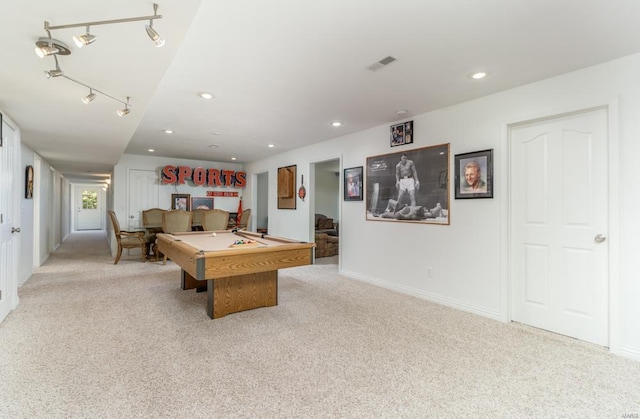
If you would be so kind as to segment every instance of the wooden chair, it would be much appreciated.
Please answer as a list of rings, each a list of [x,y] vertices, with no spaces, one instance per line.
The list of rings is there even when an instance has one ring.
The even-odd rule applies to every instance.
[[[242,211],[241,216],[240,223],[237,224],[237,228],[242,230],[246,230],[247,229],[250,222],[251,213],[251,209],[246,209]]]
[[[208,231],[224,230],[227,228],[229,217],[229,212],[219,209],[214,209],[210,210],[206,210],[203,214],[203,230]]]
[[[162,223],[162,228],[164,233],[190,232],[192,223],[192,212],[181,210],[173,210],[171,211],[167,211],[163,214]],[[163,264],[166,264],[167,256],[163,254]]]
[[[147,249],[147,254],[150,255],[152,250],[156,258],[156,262],[158,259],[156,241],[156,234],[163,231],[162,228],[162,216],[167,210],[156,208],[145,210],[142,211],[142,217],[143,225],[146,231],[146,233],[144,237]]]
[[[118,220],[114,211],[108,209],[108,213],[112,223],[115,237],[117,241],[117,253],[114,264],[117,264],[120,259],[123,249],[140,248],[142,255],[142,261],[146,261],[146,244],[144,238],[144,232],[140,231],[137,232],[123,231],[120,228]]]

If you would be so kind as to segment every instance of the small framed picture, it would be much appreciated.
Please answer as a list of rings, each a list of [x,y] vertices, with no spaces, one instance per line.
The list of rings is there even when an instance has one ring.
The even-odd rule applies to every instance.
[[[390,126],[390,143],[391,147],[402,145],[413,144],[413,121],[408,121],[398,124]]]
[[[171,210],[181,210],[190,211],[190,194],[171,194]]]
[[[461,199],[486,198],[493,198],[493,149],[455,155],[455,199]]]
[[[362,186],[363,174],[363,166],[359,166],[361,167],[356,167],[344,169],[344,201],[363,201],[363,190]]]
[[[32,165],[28,165],[27,167],[26,165],[25,184],[25,198],[28,199],[33,199],[34,183],[34,170]]]
[[[191,200],[191,210],[199,209],[203,209],[208,210],[214,209],[214,198],[212,197],[192,197]]]

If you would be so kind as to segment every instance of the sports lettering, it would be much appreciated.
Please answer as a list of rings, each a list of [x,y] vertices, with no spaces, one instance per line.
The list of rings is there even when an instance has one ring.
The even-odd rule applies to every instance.
[[[201,167],[191,168],[187,166],[179,166],[167,165],[162,170],[162,175],[161,184],[184,184],[187,180],[191,180],[196,186],[220,186],[242,188],[246,187],[246,172],[242,171],[225,170],[213,169],[214,168],[205,169]]]

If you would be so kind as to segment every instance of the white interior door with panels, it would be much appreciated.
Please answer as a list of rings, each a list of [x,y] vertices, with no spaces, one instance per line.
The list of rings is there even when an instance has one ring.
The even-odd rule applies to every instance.
[[[142,211],[147,209],[159,207],[160,186],[159,179],[159,172],[151,170],[143,170],[131,169],[129,172],[129,213],[128,228],[131,229],[141,228],[142,224]]]
[[[510,148],[511,266],[511,314],[512,320],[608,347],[608,321],[609,261],[607,236],[608,226],[608,140],[607,109],[598,109],[515,126],[510,128]]]
[[[20,158],[20,150],[19,133],[3,119],[1,132],[0,161],[0,322],[18,305],[17,285],[18,281],[18,257],[20,225],[20,214],[19,207],[21,200],[21,178],[19,174]]]

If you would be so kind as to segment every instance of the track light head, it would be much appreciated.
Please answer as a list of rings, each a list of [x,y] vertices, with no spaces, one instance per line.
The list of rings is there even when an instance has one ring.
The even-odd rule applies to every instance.
[[[87,29],[87,33],[83,35],[73,37],[74,42],[78,48],[82,48],[84,45],[88,45],[94,42],[97,38],[93,35],[90,34],[88,28]]]
[[[122,117],[130,113],[130,110],[126,106],[125,104],[125,108],[117,111],[118,116]]]
[[[61,69],[57,68],[56,69],[47,71],[44,72],[46,78],[52,78],[59,77],[64,75],[64,73]]]
[[[61,41],[54,39],[45,37],[40,39],[34,44],[36,45],[35,52],[38,57],[43,58],[47,56],[54,55],[69,55],[71,52],[67,45]]]
[[[36,46],[35,51],[36,55],[40,58],[43,58],[50,55],[56,54],[60,51],[59,50],[58,48],[52,46],[46,45],[47,46],[37,47]]]
[[[96,95],[97,94],[93,93],[92,89],[90,89],[90,93],[82,98],[82,102],[86,104],[88,104],[96,98]]]
[[[154,42],[156,47],[161,47],[164,45],[165,41],[162,37],[161,39],[159,35],[152,27],[153,21],[152,19],[149,24],[150,25],[145,25],[145,28],[148,35],[150,39]]]
[[[129,101],[130,97],[127,97],[127,101],[124,109],[121,109],[117,111],[118,116],[122,117],[130,113],[130,109],[128,108],[129,104]]]

